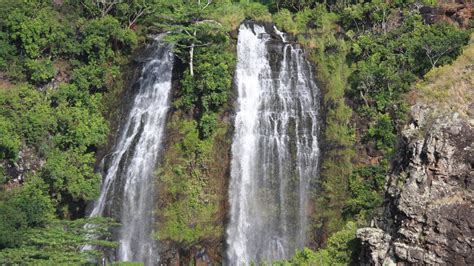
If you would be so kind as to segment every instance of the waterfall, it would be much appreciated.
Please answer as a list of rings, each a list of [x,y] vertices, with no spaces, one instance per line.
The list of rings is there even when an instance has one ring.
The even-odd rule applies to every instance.
[[[110,259],[118,261],[139,261],[149,265],[157,264],[158,256],[152,235],[154,223],[153,213],[154,203],[154,181],[153,174],[162,146],[162,141],[169,105],[173,61],[173,57],[170,45],[165,44],[155,41],[151,48],[150,56],[144,64],[138,84],[138,91],[132,100],[130,112],[121,127],[113,151],[104,161],[105,173],[100,196],[91,212],[91,216],[103,215],[117,218],[121,224],[114,237],[119,241],[119,247]]]
[[[235,120],[235,130],[232,147],[231,178],[229,193],[231,209],[230,214],[230,221],[227,231],[227,258],[230,265],[237,265],[288,258],[294,254],[295,250],[304,247],[308,231],[309,189],[311,181],[318,177],[318,130],[319,91],[315,83],[310,64],[305,60],[302,49],[296,44],[286,42],[284,35],[278,31],[269,32],[261,25],[245,23],[239,29],[237,49],[238,58],[235,81],[238,92],[238,108]],[[279,35],[282,40],[276,40]]]

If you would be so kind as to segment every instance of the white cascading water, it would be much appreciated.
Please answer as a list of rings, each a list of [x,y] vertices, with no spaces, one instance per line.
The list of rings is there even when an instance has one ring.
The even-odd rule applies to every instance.
[[[147,265],[155,265],[158,259],[155,242],[152,238],[154,219],[153,211],[154,205],[154,171],[162,146],[162,140],[168,112],[173,63],[172,47],[157,40],[151,48],[151,53],[143,67],[140,79],[138,81],[139,89],[134,98],[128,116],[120,129],[119,136],[111,154],[104,160],[105,168],[105,177],[102,185],[100,197],[95,204],[90,216],[108,216],[117,218],[121,224],[120,228],[114,237],[119,243],[119,247],[109,259],[117,261],[136,261],[143,262]]]
[[[231,209],[230,214],[230,221],[227,232],[227,258],[230,265],[247,265],[251,263],[269,262],[291,257],[297,249],[301,249],[306,243],[308,209],[309,209],[309,188],[311,183],[318,175],[318,131],[319,91],[315,83],[310,64],[305,60],[302,49],[296,44],[286,42],[282,33],[274,30],[274,36],[280,36],[281,41],[267,33],[264,27],[256,24],[244,23],[239,30],[237,49],[238,60],[236,72],[236,84],[238,91],[238,108],[235,120],[235,130],[232,147],[231,178],[229,193]]]

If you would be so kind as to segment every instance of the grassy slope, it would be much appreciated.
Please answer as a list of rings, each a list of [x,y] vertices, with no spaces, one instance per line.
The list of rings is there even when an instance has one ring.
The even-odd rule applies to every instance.
[[[472,105],[474,101],[474,68],[473,64],[474,60],[474,34],[471,34],[471,39],[469,45],[465,47],[463,52],[452,64],[438,67],[428,72],[422,81],[416,84],[415,88],[410,95],[409,101],[425,103],[430,106],[436,105],[437,109],[460,113],[463,116],[473,116]]]

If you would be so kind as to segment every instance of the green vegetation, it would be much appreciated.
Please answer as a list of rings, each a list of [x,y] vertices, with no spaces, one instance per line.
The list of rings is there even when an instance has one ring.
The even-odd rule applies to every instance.
[[[396,143],[395,137],[397,125],[402,124],[406,120],[407,105],[404,101],[403,95],[408,92],[412,84],[417,78],[421,78],[428,70],[441,64],[449,63],[460,54],[462,46],[466,44],[469,38],[469,34],[450,25],[440,23],[432,25],[423,24],[419,15],[405,11],[405,17],[400,26],[384,34],[370,33],[361,33],[354,39],[350,56],[354,71],[350,78],[351,87],[350,96],[357,104],[356,109],[361,117],[370,121],[365,139],[366,143],[374,143],[376,147],[388,156],[392,154]]]
[[[94,235],[101,238],[109,235],[109,227],[118,225],[107,218],[79,219],[74,221],[60,220],[55,218],[53,202],[47,193],[47,185],[41,178],[33,177],[21,187],[12,188],[2,192],[0,200],[0,264],[50,264],[83,263],[102,257],[102,251],[95,251],[79,252],[82,246],[87,244],[113,248],[116,244],[109,241],[91,239],[87,236]],[[84,227],[87,223],[91,227]]]
[[[221,148],[230,146],[227,132],[228,124],[222,122],[224,111],[230,99],[235,57],[229,34],[244,19],[270,21],[271,17],[265,6],[255,2],[235,3],[228,1],[214,1],[207,3],[176,1],[123,1],[119,3],[93,0],[56,2],[43,0],[31,1],[0,0],[0,5],[4,11],[0,16],[0,75],[8,81],[6,88],[0,88],[0,146],[2,186],[6,189],[0,193],[0,211],[5,218],[3,223],[5,235],[2,246],[8,263],[15,263],[18,256],[24,256],[28,249],[35,248],[46,239],[53,241],[42,234],[62,228],[58,223],[68,223],[66,219],[82,217],[86,202],[97,198],[101,177],[94,171],[95,151],[106,143],[110,128],[105,115],[110,104],[109,96],[118,95],[122,85],[121,66],[128,62],[128,56],[140,41],[144,41],[146,34],[166,30],[171,31],[167,39],[174,44],[176,54],[185,67],[174,105],[183,115],[173,115],[174,123],[170,123],[170,132],[177,131],[175,142],[167,151],[161,181],[166,201],[163,208],[161,230],[157,237],[192,246],[205,239],[220,237],[223,233],[224,179],[225,172],[216,163],[228,157],[228,151]],[[33,194],[24,194],[32,184],[38,184],[34,194],[46,200],[43,207],[37,206],[35,215],[45,218],[40,222],[26,222],[28,215],[15,211],[20,207],[7,198],[18,194],[33,200]],[[44,247],[58,253],[39,257],[34,254],[30,263],[80,263],[86,254],[66,260],[71,252],[79,246],[70,244],[66,249]],[[25,161],[29,163],[22,180],[12,180],[5,170]],[[20,236],[37,233],[38,238],[33,241]],[[85,231],[78,234],[85,240]]]
[[[349,178],[349,187],[350,197],[344,207],[344,217],[356,217],[363,220],[367,217],[370,218],[373,210],[381,205],[383,201],[382,197],[385,180],[386,166],[380,165],[375,166],[370,166],[358,167]]]
[[[78,1],[68,1],[56,4],[51,1],[24,1],[0,0],[0,7],[3,11],[0,17],[0,76],[8,82],[0,88],[0,172],[1,176],[0,203],[0,264],[72,264],[83,263],[103,256],[99,251],[80,252],[81,246],[91,244],[107,247],[114,246],[113,242],[88,239],[91,234],[100,237],[108,236],[108,228],[115,224],[107,220],[67,220],[82,216],[86,202],[97,198],[102,177],[94,171],[95,151],[108,140],[109,126],[104,114],[104,95],[115,89],[114,82],[120,83],[120,66],[127,62],[127,56],[137,44],[136,33],[124,26],[119,18],[104,14],[92,16],[83,12],[84,5]],[[21,179],[13,180],[6,169],[20,169]],[[92,227],[84,228],[85,223],[91,223]],[[101,8],[94,4],[93,9]]]
[[[188,67],[184,72],[180,83],[180,89],[174,103],[175,107],[197,118],[198,123],[197,125],[201,138],[205,138],[211,135],[216,123],[216,114],[220,111],[221,107],[227,103],[230,97],[232,79],[235,63],[235,57],[232,52],[227,33],[222,26],[211,23],[203,22],[193,24],[189,26],[174,26],[174,28],[182,33],[169,36],[169,41],[175,42],[177,54],[183,62],[189,62]],[[194,32],[190,35],[183,32]]]

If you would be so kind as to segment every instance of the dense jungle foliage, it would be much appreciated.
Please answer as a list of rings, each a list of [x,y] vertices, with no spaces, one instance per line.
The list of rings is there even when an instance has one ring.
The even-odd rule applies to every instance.
[[[397,148],[397,134],[408,118],[407,92],[431,69],[450,63],[460,54],[469,37],[469,32],[447,23],[426,24],[415,6],[437,4],[432,1],[397,0],[392,1],[296,0],[229,1],[139,0],[108,1],[90,0],[0,0],[0,208],[0,264],[77,264],[100,258],[100,251],[81,251],[85,244],[112,247],[117,243],[89,238],[94,234],[102,240],[117,223],[108,219],[84,219],[85,205],[97,198],[102,177],[96,171],[97,151],[106,147],[114,121],[110,114],[126,84],[123,75],[132,53],[147,42],[147,36],[165,31],[172,32],[165,39],[173,44],[182,69],[173,103],[173,112],[168,125],[171,140],[162,165],[157,171],[161,193],[166,196],[160,203],[159,231],[155,237],[191,249],[207,238],[222,238],[224,231],[218,212],[226,200],[225,183],[226,173],[219,164],[229,153],[223,148],[230,145],[229,125],[225,121],[234,96],[232,86],[235,63],[235,39],[232,34],[245,19],[274,23],[282,30],[294,35],[304,45],[310,59],[316,66],[317,76],[325,95],[322,101],[325,112],[323,158],[320,182],[314,194],[315,206],[311,247],[298,252],[294,258],[277,264],[288,265],[299,264],[322,265],[347,264],[356,259],[357,243],[354,230],[368,223],[383,200],[384,179]],[[368,154],[377,160],[368,162]]]

